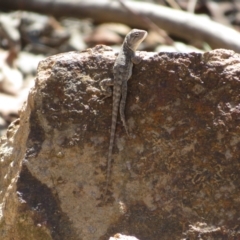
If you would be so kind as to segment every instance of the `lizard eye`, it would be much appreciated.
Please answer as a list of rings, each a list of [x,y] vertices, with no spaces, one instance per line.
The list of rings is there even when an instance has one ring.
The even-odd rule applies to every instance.
[[[139,33],[135,33],[133,36],[134,38],[138,38],[139,37]]]

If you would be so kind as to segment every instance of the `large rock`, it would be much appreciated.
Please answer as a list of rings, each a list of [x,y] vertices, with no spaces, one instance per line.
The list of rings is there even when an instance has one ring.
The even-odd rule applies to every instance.
[[[0,148],[0,240],[38,240],[42,239],[69,240],[108,239],[116,233],[122,233],[114,236],[132,235],[141,240],[187,239],[224,239],[239,238],[240,186],[240,126],[240,56],[231,51],[220,49],[203,54],[155,53],[142,53],[144,59],[139,65],[135,66],[129,84],[126,112],[127,123],[131,134],[128,138],[120,120],[118,122],[111,174],[111,183],[106,197],[104,197],[106,182],[107,156],[110,132],[112,104],[111,98],[101,102],[102,97],[99,88],[99,80],[112,76],[111,70],[116,56],[108,47],[97,46],[84,52],[73,52],[52,56],[40,62],[35,87],[31,90],[28,100],[21,112],[20,120],[13,122],[9,128],[6,137],[2,138]]]

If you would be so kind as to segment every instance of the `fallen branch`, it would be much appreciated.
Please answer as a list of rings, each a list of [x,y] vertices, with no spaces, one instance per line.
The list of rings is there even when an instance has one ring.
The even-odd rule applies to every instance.
[[[126,1],[125,3],[129,8],[150,19],[157,25],[166,31],[170,34],[183,38],[190,41],[196,40],[199,41],[206,42],[213,48],[222,48],[231,49],[237,52],[240,52],[240,33],[232,29],[212,21],[207,17],[199,16],[186,12],[168,8],[149,3]],[[122,8],[119,3],[107,0],[103,0],[99,1],[95,0],[80,1],[70,0],[53,1],[49,0],[10,0],[12,1],[1,0],[0,5],[0,9],[15,10],[25,10],[54,15],[57,17],[68,16],[80,18],[92,18],[96,22],[118,22],[126,24],[133,27],[147,28],[146,23],[142,22],[135,16],[129,16],[129,12]]]

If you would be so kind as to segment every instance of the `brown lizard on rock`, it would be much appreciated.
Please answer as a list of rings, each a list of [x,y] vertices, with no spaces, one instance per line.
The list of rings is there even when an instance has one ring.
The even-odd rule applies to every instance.
[[[119,53],[115,61],[113,68],[113,79],[105,79],[100,82],[100,86],[105,96],[104,99],[113,95],[112,121],[111,126],[110,142],[109,147],[107,167],[107,180],[105,194],[106,195],[108,188],[110,178],[112,155],[113,147],[116,127],[118,112],[119,109],[121,119],[124,127],[128,135],[128,130],[125,119],[125,115],[124,113],[127,94],[127,82],[132,74],[132,70],[133,64],[137,64],[141,61],[140,57],[135,55],[136,50],[140,44],[147,36],[147,32],[143,30],[134,29],[129,32],[126,36],[122,45]],[[113,86],[113,93],[110,87]]]

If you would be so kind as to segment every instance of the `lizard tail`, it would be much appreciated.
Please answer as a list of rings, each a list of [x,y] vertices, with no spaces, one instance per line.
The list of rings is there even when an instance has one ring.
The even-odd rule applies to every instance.
[[[113,101],[112,118],[111,130],[110,139],[108,155],[107,170],[107,180],[105,194],[106,195],[107,193],[110,179],[111,169],[112,154],[113,150],[114,142],[115,133],[117,121],[118,111],[120,99],[120,91],[118,92],[113,93]]]

